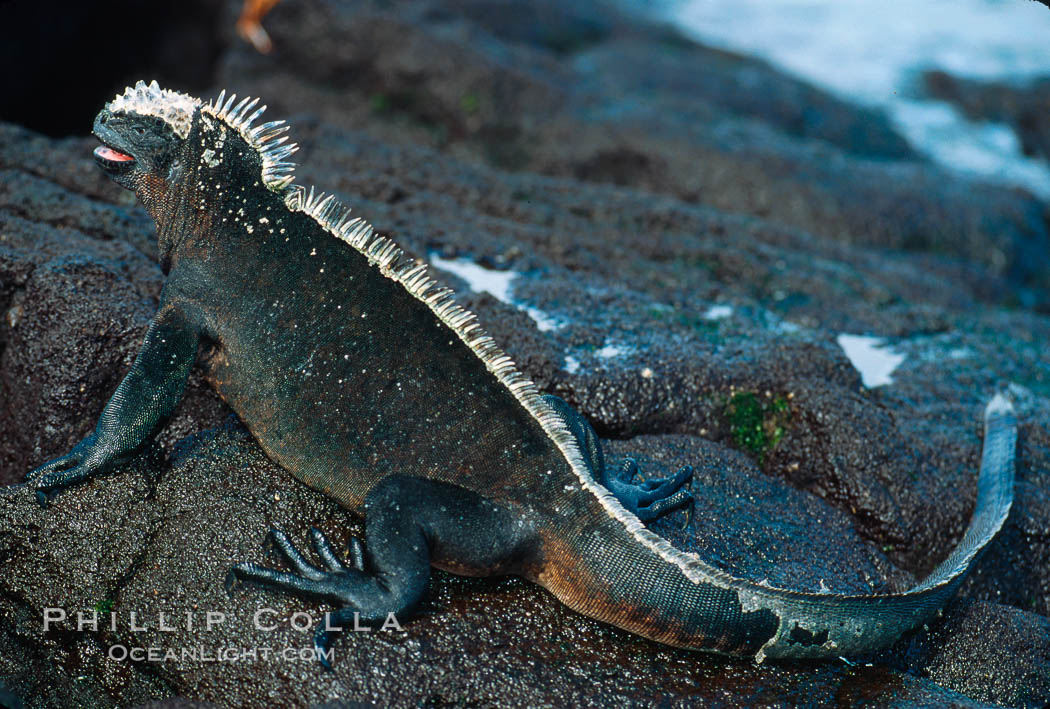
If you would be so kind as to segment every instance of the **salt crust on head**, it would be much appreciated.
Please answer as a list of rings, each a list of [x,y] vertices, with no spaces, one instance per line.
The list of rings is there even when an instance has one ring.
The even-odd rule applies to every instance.
[[[155,80],[148,85],[141,80],[133,87],[127,87],[124,93],[117,96],[105,107],[113,113],[134,113],[156,117],[165,121],[182,140],[189,135],[195,111],[201,104],[200,100],[185,94],[160,88]]]

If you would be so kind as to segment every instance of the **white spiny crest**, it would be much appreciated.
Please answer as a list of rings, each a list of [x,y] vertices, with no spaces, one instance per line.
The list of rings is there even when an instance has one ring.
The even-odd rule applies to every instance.
[[[349,244],[358,250],[363,252],[374,231],[371,225],[362,220],[357,222],[353,229],[347,231],[343,237]]]
[[[332,220],[332,229],[342,238],[358,224],[362,221],[360,217],[351,217],[351,208],[347,207],[340,214],[337,218]]]
[[[303,211],[303,206],[305,190],[302,186],[293,184],[288,189],[285,195],[285,205],[292,211]]]
[[[116,95],[114,99],[105,107],[113,113],[135,113],[157,117],[165,121],[181,139],[185,139],[190,132],[195,111],[201,104],[200,100],[188,95],[160,88],[155,80],[147,84],[143,81],[139,81],[132,87],[127,87],[123,94]]]
[[[318,196],[313,186],[310,186],[306,197],[303,203],[303,211],[313,214],[318,202]]]
[[[266,105],[255,108],[260,100],[247,97],[235,104],[236,94],[227,95],[224,89],[214,100],[202,106],[202,110],[223,121],[226,125],[235,130],[257,151],[263,163],[262,174],[263,183],[271,190],[282,192],[289,188],[294,179],[294,163],[285,159],[298,150],[296,143],[286,143],[288,137],[284,133],[289,129],[283,120],[271,121],[255,126],[253,125],[266,109]]]

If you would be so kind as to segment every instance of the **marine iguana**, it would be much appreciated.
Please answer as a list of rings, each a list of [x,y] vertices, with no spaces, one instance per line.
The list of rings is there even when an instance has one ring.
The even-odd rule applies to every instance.
[[[278,529],[267,535],[296,573],[245,563],[232,567],[231,578],[335,602],[332,626],[346,625],[356,612],[366,621],[410,612],[426,593],[430,565],[464,575],[518,574],[540,584],[577,612],[667,644],[734,655],[779,658],[821,658],[861,654],[887,645],[934,614],[954,592],[978,553],[1003,525],[1012,501],[1016,425],[1011,404],[998,394],[985,410],[985,439],[973,518],[959,546],[928,578],[906,592],[864,596],[792,591],[736,577],[672,546],[643,523],[689,501],[690,467],[669,479],[635,485],[609,474],[595,433],[585,419],[557,397],[542,396],[465,309],[416,262],[331,197],[294,184],[283,120],[255,125],[265,106],[222,93],[209,103],[141,81],[107,104],[94,121],[96,162],[117,183],[135,192],[156,222],[165,283],[159,308],[134,363],[101,414],[95,430],[68,453],[28,474],[43,505],[57,489],[98,474],[131,456],[175,408],[203,343],[213,348],[203,364],[209,379],[268,455],[295,477],[365,517],[367,548],[355,539],[344,562],[319,530],[311,530],[312,543],[324,567],[313,566]],[[332,637],[321,625],[314,637],[318,650],[326,650]]]

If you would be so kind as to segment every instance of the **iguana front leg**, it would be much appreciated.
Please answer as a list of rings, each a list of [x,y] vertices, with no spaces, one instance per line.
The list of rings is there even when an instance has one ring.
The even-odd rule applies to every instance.
[[[25,479],[35,485],[38,501],[44,506],[53,491],[95,476],[130,458],[139,447],[167,418],[181,399],[189,372],[194,364],[200,339],[200,332],[177,305],[168,303],[159,310],[146,334],[143,344],[131,368],[105,407],[94,430],[67,454],[42,465],[29,473]]]

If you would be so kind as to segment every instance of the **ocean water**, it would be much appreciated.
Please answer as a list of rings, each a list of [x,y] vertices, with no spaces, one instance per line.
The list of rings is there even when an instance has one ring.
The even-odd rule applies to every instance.
[[[1050,164],[1023,156],[1015,133],[1006,124],[970,122],[947,103],[923,99],[916,88],[921,70],[939,68],[958,76],[1023,84],[1035,76],[1050,76],[1050,8],[1029,0],[650,0],[647,6],[703,43],[763,57],[780,69],[852,101],[883,109],[914,148],[946,167],[990,180],[1023,186],[1045,199],[1050,199]]]

